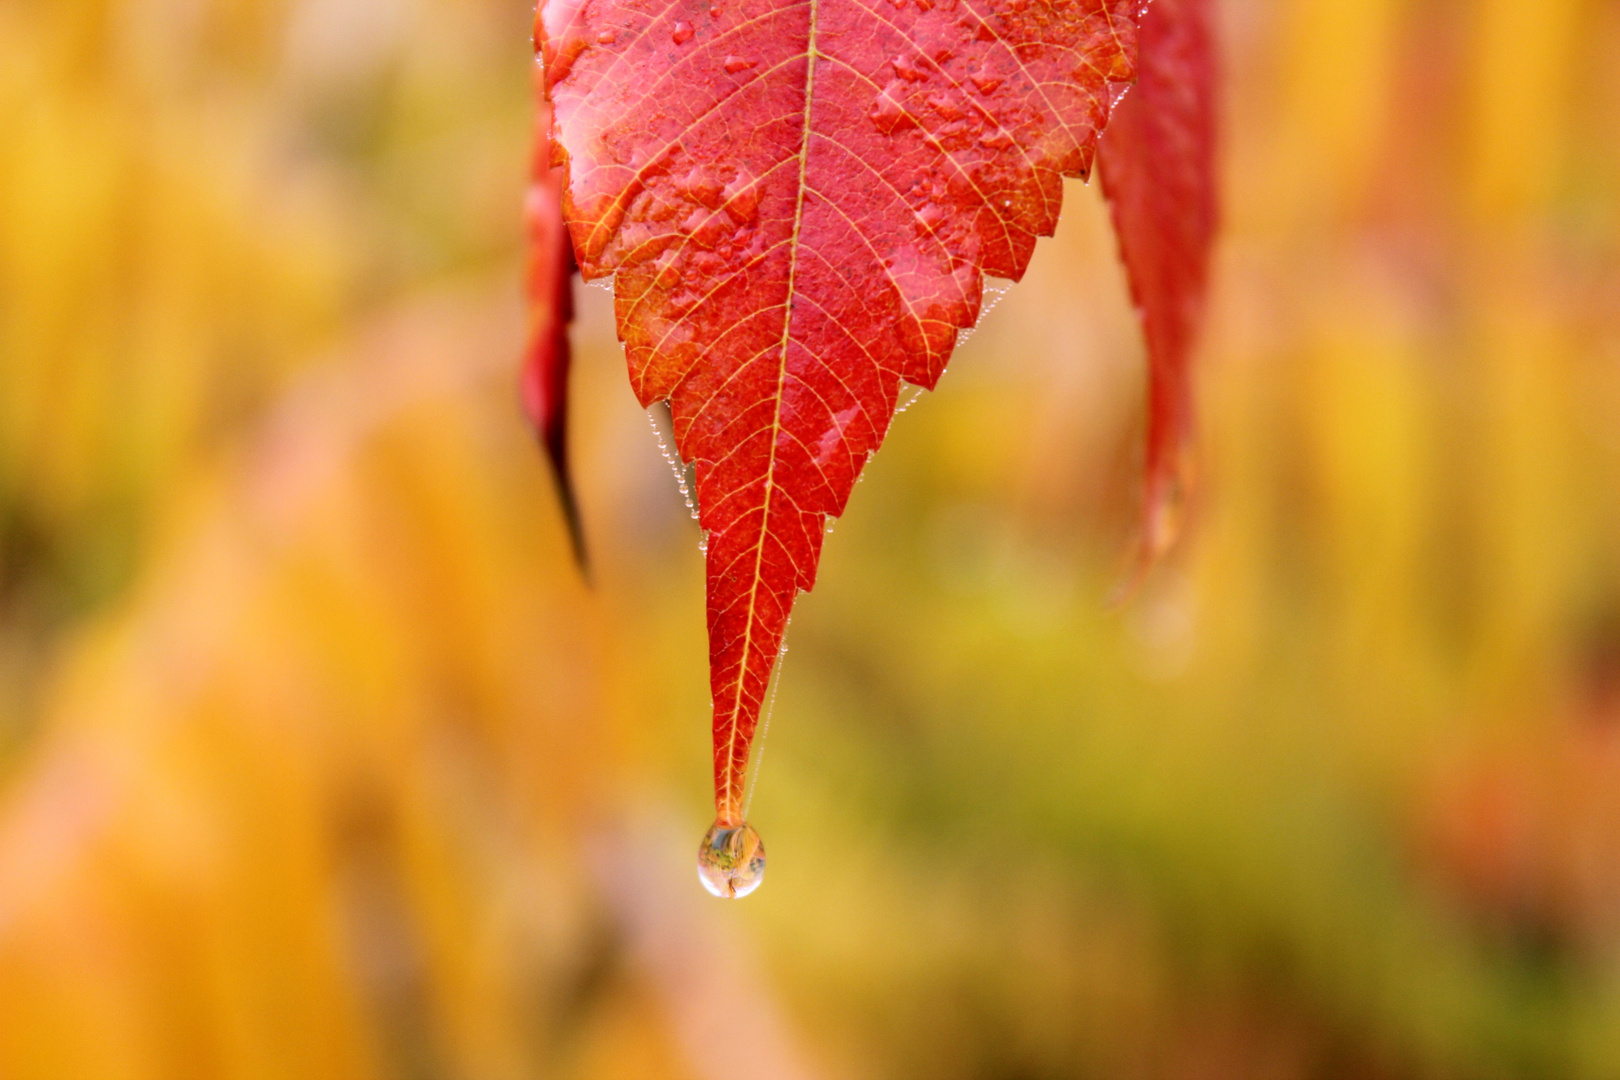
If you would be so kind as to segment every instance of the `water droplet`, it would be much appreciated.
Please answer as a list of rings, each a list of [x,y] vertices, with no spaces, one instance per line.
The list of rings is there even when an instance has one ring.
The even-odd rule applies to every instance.
[[[1013,140],[1010,134],[1000,128],[993,131],[987,131],[978,138],[979,145],[989,149],[1004,149],[1012,145]]]
[[[975,74],[970,77],[974,85],[979,92],[987,95],[992,93],[1002,84],[1003,79],[997,77],[981,74]]]
[[[765,849],[757,831],[745,822],[734,825],[726,825],[717,820],[703,837],[698,854],[698,877],[705,889],[714,896],[724,898],[739,898],[753,892],[762,882],[765,866]]]
[[[747,59],[734,55],[728,55],[725,60],[723,66],[727,73],[736,74],[753,67],[757,64],[757,60]]]
[[[928,103],[940,116],[948,121],[959,119],[963,114],[962,110],[948,93],[935,93],[928,98]]]
[[[725,205],[727,212],[736,223],[743,224],[757,220],[760,194],[758,185],[750,182],[746,184],[729,197]]]
[[[724,200],[724,186],[712,172],[701,164],[694,167],[685,177],[680,180],[678,186],[683,196],[710,210],[718,209]]]
[[[694,29],[690,23],[683,21],[678,21],[675,25],[671,37],[672,41],[678,45],[682,44],[691,39],[694,33]]]
[[[600,44],[607,45],[616,42],[616,31],[610,28],[600,31],[596,37],[596,41]]]
[[[890,62],[898,77],[909,82],[921,81],[927,77],[927,72],[921,68],[910,58],[906,56],[897,56]]]
[[[938,203],[930,202],[922,207],[915,213],[919,222],[927,231],[933,231],[948,218],[948,211]]]
[[[548,78],[554,82],[561,81],[568,74],[577,58],[587,46],[583,38],[576,36],[570,36],[560,41],[556,52],[546,63]]]
[[[873,105],[870,115],[875,125],[885,134],[890,134],[898,128],[915,126],[917,122],[898,98],[903,92],[900,81],[895,80],[879,94]]]

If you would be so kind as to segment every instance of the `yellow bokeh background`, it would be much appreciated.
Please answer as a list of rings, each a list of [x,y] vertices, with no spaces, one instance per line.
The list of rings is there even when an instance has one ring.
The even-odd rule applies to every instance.
[[[4,1080],[882,1078],[948,1079],[1614,1078],[1620,1075],[1620,4],[1603,0],[1223,0],[1225,225],[1201,369],[1200,491],[1188,540],[1123,611],[1106,603],[1125,570],[1139,474],[1143,359],[1098,191],[1072,184],[1059,233],[956,357],[939,390],[901,416],[827,544],[818,585],[796,611],[751,813],[771,852],[766,887],[741,904],[710,900],[694,881],[693,851],[711,813],[700,539],[625,379],[604,291],[578,288],[574,442],[595,585],[578,580],[540,456],[517,408],[521,206],[530,122],[529,10],[502,0],[12,0],[0,4],[0,1077]]]

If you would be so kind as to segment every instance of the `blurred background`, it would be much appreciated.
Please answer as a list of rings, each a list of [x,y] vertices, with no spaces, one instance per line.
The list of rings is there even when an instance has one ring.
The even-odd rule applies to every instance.
[[[768,884],[746,903],[711,901],[694,881],[693,851],[712,814],[700,538],[624,376],[604,291],[579,288],[575,453],[597,581],[588,591],[573,568],[545,468],[517,407],[521,207],[530,122],[529,12],[520,0],[0,0],[0,1076],[5,1080],[926,1078],[930,1080],[1620,1077],[1620,2],[1596,0],[1225,0],[1227,213],[1202,374],[1203,497],[1190,539],[1123,612],[1105,604],[1125,570],[1139,477],[1143,359],[1098,191],[1073,184],[1059,234],[956,358],[940,389],[901,417],[827,545],[817,591],[799,600],[752,814],[771,850]]]

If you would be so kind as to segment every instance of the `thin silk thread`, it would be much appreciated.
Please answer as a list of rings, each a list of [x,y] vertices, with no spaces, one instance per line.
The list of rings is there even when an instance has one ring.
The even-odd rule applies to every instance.
[[[756,743],[756,754],[753,769],[749,779],[742,810],[743,821],[747,820],[762,764],[771,718],[774,712],[774,706],[782,675],[787,649],[785,642],[787,627],[784,626],[784,642],[779,651],[776,667],[773,676],[765,714]]]

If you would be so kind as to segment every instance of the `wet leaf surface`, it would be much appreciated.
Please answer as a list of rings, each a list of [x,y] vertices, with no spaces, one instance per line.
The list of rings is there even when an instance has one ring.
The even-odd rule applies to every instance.
[[[749,750],[795,596],[812,586],[828,519],[841,514],[862,467],[883,441],[904,383],[934,387],[962,331],[972,326],[981,308],[984,274],[1018,280],[1039,238],[1056,228],[1064,176],[1086,176],[1113,102],[1134,77],[1137,0],[871,0],[750,0],[740,3],[553,0],[543,8],[539,39],[554,120],[554,163],[568,170],[564,205],[583,275],[615,278],[616,314],[634,389],[643,404],[669,400],[679,454],[695,466],[701,527],[707,531],[707,587],[717,815],[722,822],[740,821]]]

